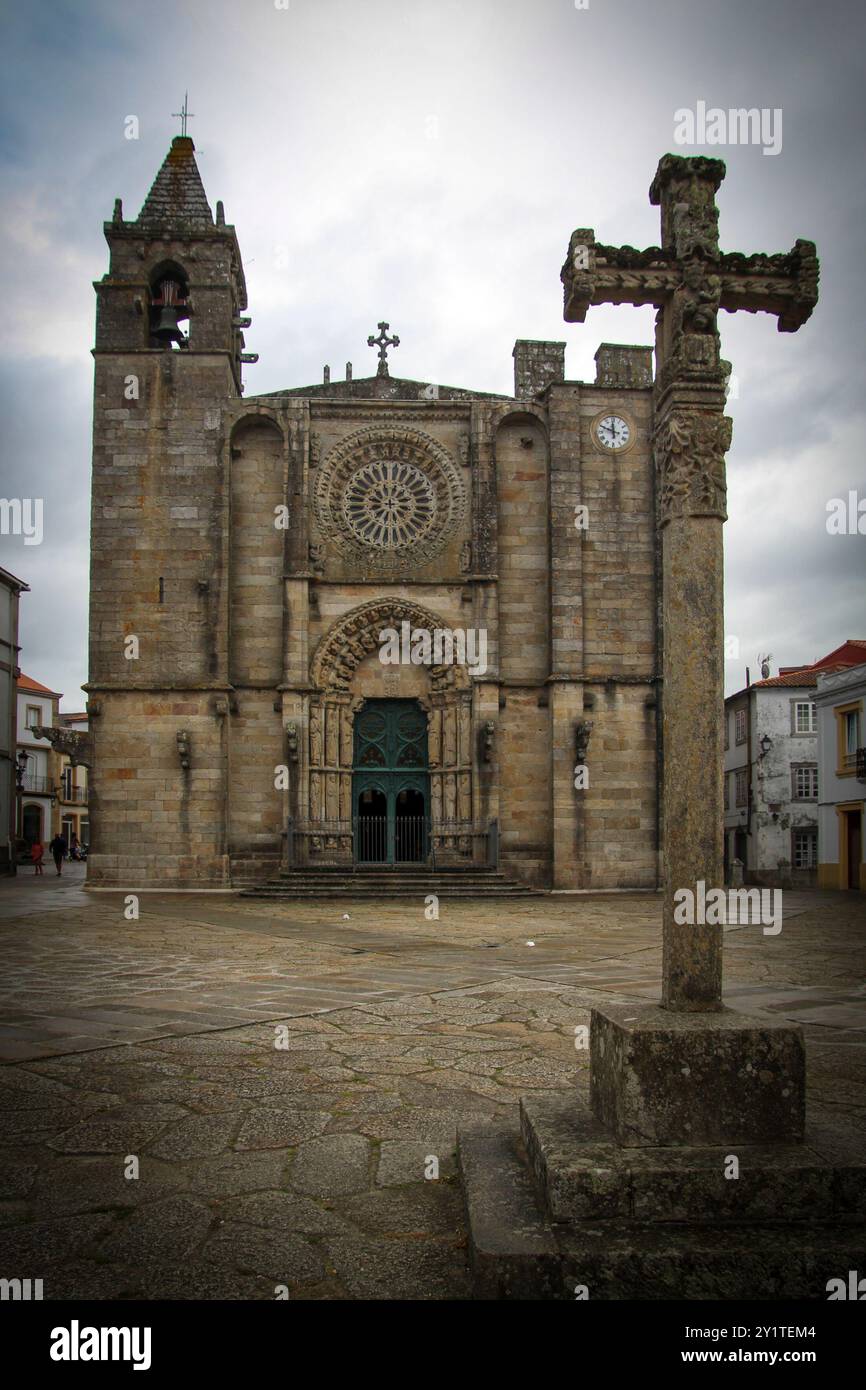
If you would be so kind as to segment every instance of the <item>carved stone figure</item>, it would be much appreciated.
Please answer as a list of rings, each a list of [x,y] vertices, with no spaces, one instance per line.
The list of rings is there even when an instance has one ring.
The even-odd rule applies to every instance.
[[[345,767],[351,767],[353,762],[353,717],[349,708],[342,706],[340,713],[340,766]]]
[[[431,710],[428,715],[428,758],[431,768],[438,767],[441,762],[441,711],[438,707]]]
[[[321,767],[322,757],[321,716],[319,707],[312,706],[310,712],[309,730],[310,748],[310,763],[312,767]]]
[[[328,767],[338,766],[339,757],[338,752],[338,733],[339,707],[327,703],[323,708],[323,714],[325,721],[325,762]]]
[[[320,821],[322,817],[321,790],[320,775],[314,771],[310,777],[310,817],[311,821]]]
[[[468,701],[463,700],[459,708],[460,732],[458,762],[462,765],[470,764],[472,756],[471,745],[471,710]]]
[[[720,302],[722,282],[718,275],[707,275],[701,263],[697,262],[685,267],[683,274],[683,293],[679,309],[679,326],[682,332],[707,333],[716,333],[717,315]]]
[[[431,779],[431,814],[434,825],[440,823],[442,818],[442,779],[441,775],[434,775]]]
[[[444,741],[444,765],[452,768],[457,762],[456,713],[453,707],[443,709]]]

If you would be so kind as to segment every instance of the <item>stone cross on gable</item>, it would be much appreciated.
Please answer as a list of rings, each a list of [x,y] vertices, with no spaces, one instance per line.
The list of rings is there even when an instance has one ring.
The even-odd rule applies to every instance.
[[[790,253],[749,256],[719,251],[716,193],[725,175],[725,164],[716,158],[663,156],[650,189],[650,202],[661,208],[661,246],[643,250],[597,244],[591,229],[573,232],[563,273],[566,321],[582,323],[590,306],[606,303],[656,306],[656,371],[653,444],[662,544],[663,656],[663,853],[665,869],[662,1005],[671,1010],[716,1011],[722,1006],[722,926],[674,921],[674,892],[723,886],[723,576],[722,525],[726,517],[725,455],[731,440],[731,420],[723,414],[730,365],[721,359],[717,319],[719,309],[774,313],[780,332],[794,332],[809,318],[818,298],[818,263],[814,243],[798,239]]]
[[[389,370],[387,360],[387,353],[389,348],[398,346],[400,342],[399,336],[388,337],[389,323],[382,321],[377,325],[380,331],[377,337],[372,335],[368,336],[368,346],[378,346],[379,361],[377,375],[382,376],[389,376]]]

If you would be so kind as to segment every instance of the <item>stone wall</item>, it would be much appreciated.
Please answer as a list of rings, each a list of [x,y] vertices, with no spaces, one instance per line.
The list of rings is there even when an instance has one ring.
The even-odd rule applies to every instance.
[[[283,672],[283,598],[281,581],[286,527],[277,527],[276,508],[287,505],[283,437],[273,424],[258,416],[243,420],[231,436],[230,582],[230,680],[236,688],[247,685],[277,687]]]
[[[134,691],[96,697],[91,726],[96,777],[91,780],[90,803],[92,820],[97,829],[88,858],[88,881],[96,886],[136,887],[222,885],[229,881],[225,826],[225,776],[226,736],[224,719],[216,712],[213,695],[201,691],[151,692]],[[176,736],[181,730],[189,734],[190,768],[183,769]]]

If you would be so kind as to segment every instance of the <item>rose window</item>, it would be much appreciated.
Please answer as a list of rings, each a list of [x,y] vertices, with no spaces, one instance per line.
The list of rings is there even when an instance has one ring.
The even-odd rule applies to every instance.
[[[462,472],[447,449],[425,432],[399,425],[377,425],[356,430],[335,443],[320,464],[313,464],[311,503],[319,539],[330,544],[366,575],[400,575],[424,565],[460,536],[469,498]]]
[[[423,537],[436,518],[436,498],[432,481],[418,468],[405,462],[379,459],[362,467],[350,477],[343,496],[343,511],[345,519],[354,534],[362,543],[388,550],[401,549],[410,546]]]

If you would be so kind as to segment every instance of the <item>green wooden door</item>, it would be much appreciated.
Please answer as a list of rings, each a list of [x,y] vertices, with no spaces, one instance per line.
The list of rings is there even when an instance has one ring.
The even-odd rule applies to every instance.
[[[368,700],[356,717],[354,730],[353,797],[354,851],[356,862],[396,865],[421,862],[427,859],[429,847],[429,774],[426,715],[415,700]]]

